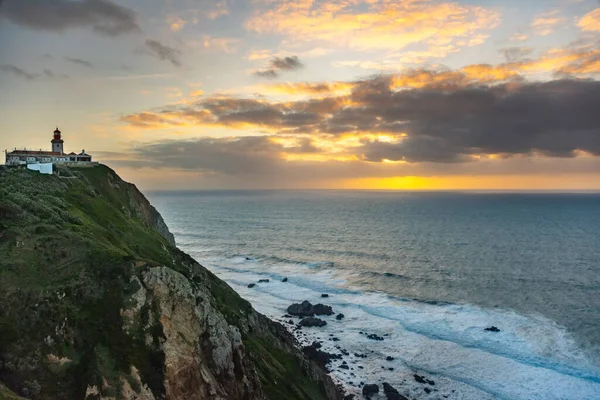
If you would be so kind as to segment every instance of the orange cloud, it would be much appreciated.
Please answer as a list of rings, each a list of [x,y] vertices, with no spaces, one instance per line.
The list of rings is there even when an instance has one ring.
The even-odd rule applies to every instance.
[[[202,39],[202,45],[205,49],[210,50],[219,51],[227,53],[233,53],[237,51],[240,41],[240,40],[235,38],[221,37],[212,37],[209,35],[204,35]]]
[[[559,10],[554,10],[539,15],[535,18],[531,25],[534,31],[537,35],[544,36],[553,33],[558,26],[565,22],[565,18],[559,14]]]
[[[327,42],[360,50],[398,50],[412,44],[430,42],[430,46],[450,45],[459,40],[469,41],[470,38],[476,37],[474,44],[481,42],[485,36],[480,36],[480,31],[489,30],[498,25],[500,17],[497,12],[480,7],[455,3],[439,3],[430,1],[412,0],[397,2],[370,0],[340,0],[323,4],[306,0],[304,1],[286,1],[279,3],[272,9],[256,13],[246,24],[247,29],[260,33],[273,33],[286,35],[291,40],[302,42]]]
[[[600,32],[600,7],[599,7],[583,16],[578,22],[578,27],[584,31],[591,31]]]
[[[349,92],[354,85],[350,82],[336,81],[338,82],[303,82],[259,85],[255,90],[262,94],[281,95],[325,95],[350,93]]]
[[[505,68],[502,66],[492,66],[488,64],[477,64],[475,65],[470,65],[462,68],[461,71],[466,74],[467,77],[472,80],[485,83],[490,82],[504,81],[514,77],[518,76],[518,72]]]

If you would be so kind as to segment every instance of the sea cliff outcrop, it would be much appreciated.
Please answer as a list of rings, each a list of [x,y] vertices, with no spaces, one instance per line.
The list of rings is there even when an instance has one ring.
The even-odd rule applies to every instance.
[[[18,168],[0,168],[0,393],[7,398],[56,399],[154,399],[342,399],[340,391],[322,368],[304,355],[286,328],[258,313],[226,284],[192,258],[175,247],[173,238],[162,218],[135,186],[122,181],[114,171],[102,165],[92,168],[60,168],[57,175],[49,176]]]

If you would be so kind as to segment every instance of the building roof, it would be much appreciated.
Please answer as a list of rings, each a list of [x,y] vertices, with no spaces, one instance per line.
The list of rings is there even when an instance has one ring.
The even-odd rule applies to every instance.
[[[22,150],[16,149],[12,151],[7,154],[18,155],[36,155],[43,156],[41,155],[54,156],[59,156],[63,155],[62,153],[58,152],[47,151],[37,150]]]

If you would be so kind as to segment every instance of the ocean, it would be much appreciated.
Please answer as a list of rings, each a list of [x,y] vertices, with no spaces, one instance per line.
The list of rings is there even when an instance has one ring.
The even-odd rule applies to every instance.
[[[304,300],[331,305],[336,313],[343,313],[346,318],[322,317],[328,324],[321,328],[304,328],[299,338],[304,344],[321,339],[325,351],[345,350],[350,354],[343,359],[352,368],[340,369],[342,360],[333,360],[331,374],[351,392],[358,394],[362,383],[390,383],[401,393],[415,399],[600,399],[600,194],[434,193],[347,191],[200,191],[196,192],[149,192],[148,196],[174,234],[178,246],[220,277],[264,314],[286,323],[290,318],[282,318],[290,304]],[[415,382],[415,373],[434,381],[434,385]],[[262,278],[271,280],[251,288],[246,287]],[[370,340],[364,333],[380,335],[384,340]],[[485,331],[492,326],[499,328],[500,332]]]

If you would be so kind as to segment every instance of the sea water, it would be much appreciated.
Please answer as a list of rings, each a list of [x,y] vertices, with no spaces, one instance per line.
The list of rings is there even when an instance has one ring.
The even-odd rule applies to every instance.
[[[263,313],[286,324],[289,318],[282,318],[291,303],[307,300],[331,305],[336,313],[342,312],[346,318],[322,317],[328,324],[321,328],[305,328],[297,335],[304,344],[320,339],[326,352],[346,350],[349,369],[339,369],[342,359],[331,362],[332,375],[351,392],[359,394],[361,383],[390,383],[406,396],[423,399],[600,399],[600,194],[429,193],[368,192],[362,191],[202,191],[198,192],[152,192],[148,194],[174,234],[178,246],[216,274]],[[434,381],[436,385],[420,384],[414,380],[415,372]],[[266,277],[271,281],[250,288],[246,286]],[[365,333],[381,335],[384,341],[369,340]],[[498,327],[500,332],[485,331],[490,326]]]

